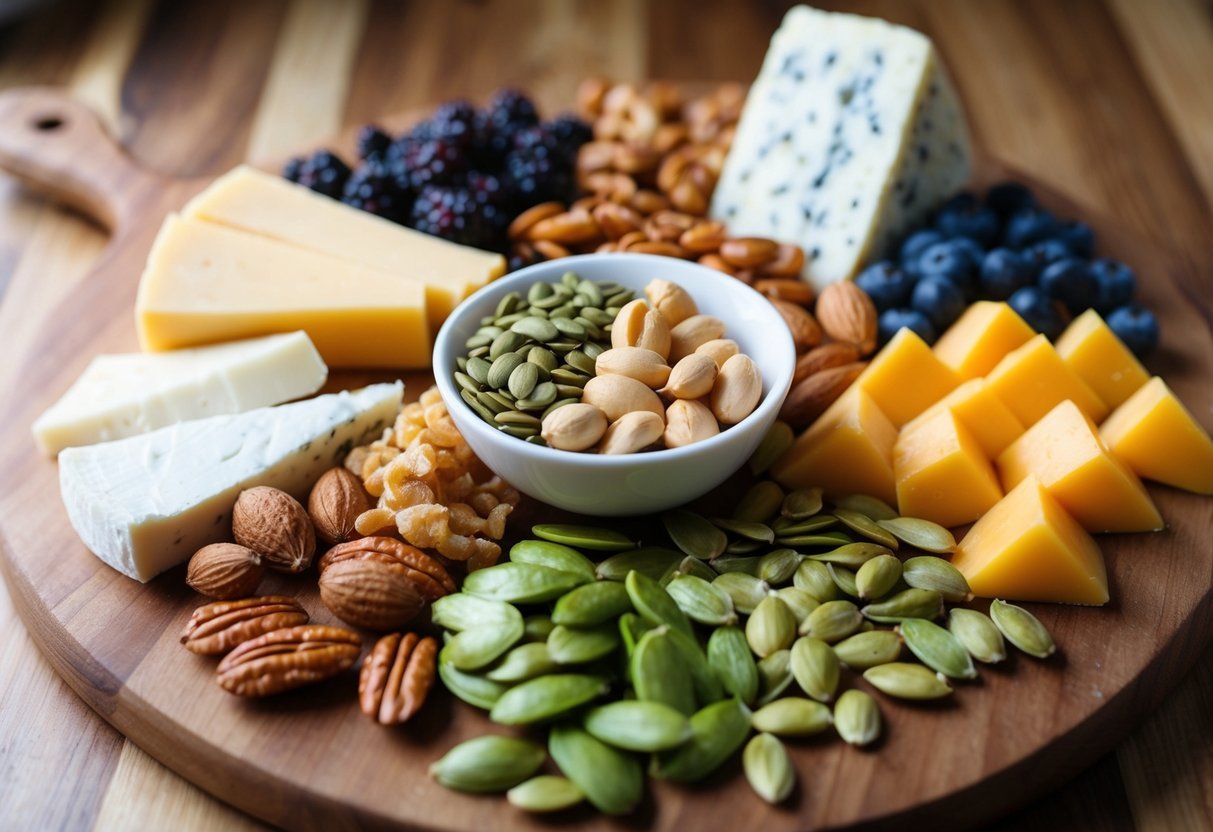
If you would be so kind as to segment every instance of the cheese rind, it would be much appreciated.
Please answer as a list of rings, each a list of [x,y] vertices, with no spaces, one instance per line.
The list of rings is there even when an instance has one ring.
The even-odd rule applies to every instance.
[[[329,367],[397,368],[430,366],[431,354],[424,287],[421,283],[266,238],[207,222],[173,215],[167,218],[156,240],[141,280],[136,303],[136,317],[141,345],[148,351],[162,351],[294,330],[305,330]]]
[[[42,414],[32,427],[38,445],[46,454],[55,455],[65,447],[86,445],[124,438],[183,421],[217,415],[238,413],[287,401],[316,392],[326,381],[327,369],[314,345],[302,331],[198,348],[152,354],[148,353],[97,355],[63,396]]]
[[[1100,425],[1101,436],[1115,456],[1127,464],[1138,476],[1201,494],[1213,495],[1213,440],[1161,378],[1155,377],[1140,388]]]
[[[432,331],[436,330],[459,301],[506,272],[504,256],[442,240],[354,208],[277,176],[242,165],[220,177],[183,208],[184,216],[219,223],[353,263],[424,283]]]
[[[1075,318],[1058,339],[1055,346],[1064,363],[1095,392],[1109,408],[1116,408],[1149,380],[1149,374],[1131,352],[1112,331],[1093,308]]]
[[[59,458],[61,493],[70,521],[87,547],[108,565],[142,582],[188,559],[200,547],[230,537],[231,511],[240,490],[259,485],[274,486],[302,500],[321,473],[338,464],[349,449],[378,437],[392,423],[400,407],[403,385],[398,381],[271,408],[180,423],[142,435],[85,447],[64,449]]]
[[[726,223],[732,233],[770,237],[800,244],[807,254],[803,277],[819,287],[854,275],[864,262],[886,253],[908,230],[923,223],[937,204],[969,182],[971,157],[962,107],[933,44],[921,33],[874,18],[825,12],[800,5],[790,10],[772,39],[759,74],[751,88],[711,204],[711,216]]]

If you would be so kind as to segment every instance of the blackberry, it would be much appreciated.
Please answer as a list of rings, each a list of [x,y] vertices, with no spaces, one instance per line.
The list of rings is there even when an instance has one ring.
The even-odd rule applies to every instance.
[[[331,151],[321,150],[309,157],[300,165],[298,183],[303,185],[317,192],[335,199],[339,198],[351,172],[349,167]]]
[[[447,185],[453,183],[458,176],[468,169],[470,160],[465,148],[445,139],[424,139],[410,138],[394,144],[390,150],[402,166],[400,184],[410,190],[419,191],[427,185]]]
[[[356,142],[357,152],[360,159],[367,160],[373,158],[382,158],[392,143],[392,137],[376,125],[369,124],[363,126],[359,131]]]
[[[562,151],[571,158],[575,155],[580,146],[592,140],[593,132],[590,125],[572,115],[562,115],[543,124],[543,129],[554,138]]]
[[[512,146],[514,134],[539,124],[539,118],[532,101],[517,90],[505,89],[495,94],[485,109],[478,114],[476,120],[477,147],[480,163],[487,166],[498,166]]]
[[[431,117],[415,126],[409,135],[413,138],[423,140],[439,139],[468,150],[475,139],[476,127],[476,111],[469,102],[462,100],[454,100],[439,106]]]
[[[390,171],[386,165],[372,161],[361,166],[352,173],[346,184],[341,198],[343,202],[355,208],[401,223],[408,215],[409,202],[408,195],[397,188]]]
[[[300,177],[303,165],[305,161],[303,157],[297,156],[288,160],[283,167],[281,174],[287,180],[293,182],[298,182]]]
[[[412,207],[410,225],[417,230],[458,243],[482,247],[492,236],[483,214],[483,207],[468,188],[446,187],[427,185],[421,189]]]

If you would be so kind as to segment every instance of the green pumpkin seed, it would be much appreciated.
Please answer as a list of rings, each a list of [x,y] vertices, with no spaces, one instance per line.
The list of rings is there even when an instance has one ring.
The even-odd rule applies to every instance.
[[[524,620],[524,633],[523,640],[527,642],[536,642],[541,643],[546,641],[555,625],[549,617],[541,615],[528,616]]]
[[[828,532],[817,534],[801,534],[780,536],[775,540],[778,545],[802,548],[809,547],[836,547],[854,542],[850,537],[843,533],[837,532]]]
[[[621,583],[609,581],[599,581],[585,584],[572,590],[560,598],[556,603],[552,613],[552,621],[556,624],[577,627],[592,627],[610,622],[632,609],[631,602],[626,589]]]
[[[760,557],[758,565],[758,577],[774,587],[786,583],[792,579],[802,559],[801,555],[791,548],[781,548],[772,551]]]
[[[648,753],[670,750],[688,742],[692,736],[691,725],[686,715],[657,701],[623,700],[592,708],[584,717],[583,724],[586,731],[596,738],[617,748],[632,751]]]
[[[738,699],[729,699],[708,705],[691,716],[692,739],[681,747],[654,756],[650,772],[652,776],[677,782],[694,782],[702,779],[717,769],[739,749],[749,735],[751,711]]]
[[[505,692],[490,711],[490,717],[494,722],[507,725],[525,725],[548,721],[582,706],[607,693],[609,686],[603,677],[581,674],[549,674],[520,683]]]
[[[773,701],[763,706],[752,715],[751,724],[755,730],[785,737],[806,737],[818,734],[829,728],[833,721],[833,716],[829,707],[819,702],[799,697],[785,697]]]
[[[797,622],[797,626],[804,621],[813,610],[820,606],[820,602],[809,593],[793,586],[779,589],[775,593],[791,610]]]
[[[882,545],[868,542],[853,542],[838,547],[827,552],[811,555],[810,559],[842,566],[852,569],[857,569],[865,563],[872,559],[882,555],[891,555],[891,550]]]
[[[474,395],[469,394],[468,390],[465,389],[461,391],[461,397],[483,420],[492,424],[494,423],[494,412],[483,406]]]
[[[879,602],[865,606],[862,611],[863,615],[873,621],[884,623],[896,623],[910,618],[933,619],[941,617],[944,610],[943,597],[941,593],[935,590],[912,588],[897,593]]]
[[[584,387],[591,377],[584,373],[570,368],[566,365],[558,368],[550,372],[551,379],[556,385],[559,392],[561,385],[580,389]],[[581,394],[579,392],[576,397],[580,398]]]
[[[551,322],[560,334],[576,340],[584,340],[588,334],[586,327],[572,319],[568,318],[556,318],[551,320]],[[591,368],[588,372],[592,372],[592,363]]]
[[[597,343],[592,341],[588,341],[582,345],[581,350],[591,359],[597,359],[605,350],[605,348]]]
[[[702,706],[724,698],[724,693],[720,682],[708,662],[703,648],[695,637],[689,636],[678,630],[669,630],[668,634],[681,656],[691,674],[692,683],[697,702]]]
[[[487,599],[513,603],[539,603],[555,599],[588,580],[584,574],[562,571],[529,563],[522,563],[509,561],[469,573],[463,583],[462,592]]]
[[[853,598],[857,598],[859,594],[855,572],[844,567],[833,564],[827,564],[827,571],[830,577],[842,594]]]
[[[1046,627],[1033,615],[1024,608],[995,598],[990,607],[990,617],[1006,639],[1022,651],[1037,658],[1046,658],[1056,652],[1056,644]]]
[[[894,535],[879,526],[876,521],[867,515],[856,511],[843,508],[836,508],[833,514],[847,527],[858,534],[870,540],[885,546],[891,550],[897,550],[899,546],[899,541]]]
[[[775,804],[784,801],[791,793],[795,785],[795,772],[787,751],[781,742],[770,733],[760,733],[748,741],[743,752],[743,769],[747,779],[753,790],[763,799],[769,803]]]
[[[528,351],[526,357],[527,362],[538,366],[543,370],[549,373],[558,367],[560,362],[552,351],[542,346],[532,346]]]
[[[958,679],[974,679],[977,675],[971,657],[960,641],[947,630],[930,621],[922,619],[907,619],[899,624],[897,628],[910,651],[929,667],[951,678]]]
[[[920,556],[907,559],[903,565],[903,578],[910,587],[939,591],[946,600],[956,602],[968,601],[973,597],[968,583],[963,574],[950,563],[938,557],[930,556]]]
[[[742,572],[726,572],[713,579],[712,584],[729,595],[736,610],[744,614],[751,614],[769,593],[770,587],[766,582],[752,575]]]
[[[781,696],[794,680],[790,665],[791,655],[790,648],[776,652],[757,662],[757,669],[759,677],[759,697],[756,704],[763,706]]]
[[[630,754],[612,747],[574,725],[562,724],[552,727],[549,736],[549,752],[562,773],[581,789],[591,804],[607,815],[623,815],[631,812],[643,797],[644,775],[639,762]]]
[[[918,664],[894,662],[870,668],[863,673],[864,679],[882,692],[894,697],[912,700],[930,700],[950,695],[952,691],[944,676]]]
[[[810,535],[836,525],[840,522],[832,515],[817,515],[802,519],[796,519],[789,517],[779,517],[771,523],[772,529],[776,532],[777,538]]]
[[[831,600],[823,603],[808,616],[798,629],[801,635],[815,638],[830,644],[840,641],[858,631],[863,622],[863,617],[852,602],[844,600]]]
[[[726,554],[712,560],[709,565],[720,574],[733,573],[741,573],[757,577],[760,563],[760,557],[748,557]],[[757,548],[761,548],[761,544],[757,544]]]
[[[491,362],[480,357],[468,358],[467,369],[467,375],[480,384],[487,384],[489,371],[491,367]]]
[[[632,612],[627,612],[620,616],[618,623],[620,635],[625,648],[627,658],[630,660],[637,644],[643,635],[653,628]]]
[[[541,524],[532,527],[532,534],[542,539],[571,546],[578,549],[596,551],[613,552],[636,548],[636,543],[621,533],[613,530],[590,526],[571,524]]]
[[[526,337],[520,333],[507,331],[494,338],[490,346],[488,357],[493,364],[503,355],[517,354],[514,352],[526,342]],[[503,385],[488,382],[491,387],[499,387]],[[494,378],[491,374],[488,378]]]
[[[533,438],[538,435],[538,428],[530,427],[524,427],[513,425],[501,425],[500,430],[508,435],[525,440]]]
[[[550,381],[541,381],[527,398],[521,398],[516,401],[516,407],[522,410],[543,410],[556,402],[559,394],[558,386]],[[577,400],[581,399],[579,395],[574,394]]]
[[[772,543],[774,539],[774,531],[769,527],[762,523],[745,521],[728,518],[712,518],[711,522],[719,528],[749,540],[765,543]]]
[[[859,599],[879,598],[891,591],[901,577],[903,568],[901,561],[891,554],[881,554],[862,564],[857,570],[855,581]]]
[[[745,634],[751,649],[757,656],[764,658],[780,650],[790,648],[796,636],[797,628],[797,621],[790,608],[778,596],[770,595],[757,606],[745,625]]]
[[[706,657],[709,665],[719,679],[724,691],[747,704],[752,704],[758,695],[759,681],[757,667],[744,633],[737,626],[724,626],[714,630],[708,640]]]
[[[496,415],[494,421],[499,425],[538,429],[541,425],[541,420],[533,416],[517,410],[503,412]]]
[[[653,580],[659,579],[672,567],[676,566],[683,558],[683,553],[662,547],[645,547],[613,555],[598,563],[596,570],[599,579],[624,582],[629,572],[635,571]]]
[[[785,422],[776,420],[768,430],[747,463],[751,473],[755,476],[760,476],[768,470],[792,445],[795,437],[794,432],[790,425]]]
[[[529,288],[527,294],[527,299],[529,303],[533,304],[538,301],[551,296],[554,292],[551,284],[543,281],[535,281]]]
[[[489,711],[508,688],[503,684],[480,675],[461,671],[448,661],[439,659],[438,666],[438,674],[447,690],[463,701],[475,707]]]
[[[833,650],[841,662],[853,670],[862,671],[872,667],[896,661],[900,658],[902,641],[898,634],[889,630],[873,630],[857,633],[833,645]]]
[[[542,642],[530,642],[518,646],[508,651],[496,665],[485,674],[485,678],[497,682],[512,684],[524,681],[553,672],[559,668],[548,652],[547,645]]]
[[[851,745],[861,747],[871,744],[879,738],[882,728],[882,721],[878,705],[870,695],[860,689],[850,689],[840,695],[834,709],[834,721],[835,727],[841,738]]]
[[[741,538],[735,540],[731,540],[725,550],[725,555],[744,556],[751,555],[761,550],[766,546],[762,543]]]
[[[498,601],[488,600],[462,593],[455,593],[438,599],[431,607],[431,620],[437,626],[456,632],[476,627],[493,625],[509,627],[522,624],[523,620],[520,612],[510,604]]]
[[[508,377],[507,386],[511,395],[518,399],[524,399],[530,395],[540,380],[540,371],[538,366],[524,360],[515,367]]]
[[[581,789],[564,777],[553,775],[540,775],[525,781],[506,792],[506,799],[512,805],[525,811],[540,813],[556,812],[571,808],[584,801],[585,796]]]
[[[617,626],[614,621],[591,628],[576,628],[557,625],[545,645],[552,659],[562,665],[586,663],[603,657],[613,652],[620,644],[620,637]]]
[[[671,578],[682,575],[696,577],[708,582],[713,582],[718,575],[707,563],[694,557],[688,555],[681,561],[677,565]]]
[[[1005,643],[1001,632],[989,617],[978,611],[962,608],[955,608],[949,611],[948,622],[949,631],[957,638],[974,659],[987,663],[996,663],[1006,659]]]
[[[518,367],[524,364],[524,359],[520,356],[513,352],[506,352],[496,357],[493,361],[487,375],[486,385],[494,390],[500,390],[507,387],[510,376]]]
[[[760,480],[750,487],[740,500],[733,512],[732,519],[748,522],[765,523],[775,517],[783,502],[784,492],[775,482],[768,480]]]
[[[463,630],[453,636],[443,649],[446,659],[459,670],[468,671],[478,670],[490,664],[502,655],[522,637],[524,628],[520,615],[516,621],[487,624]]]
[[[476,398],[478,403],[491,414],[489,421],[493,421],[492,416],[504,412],[514,409],[510,403],[502,403],[489,391],[482,391],[476,394]]]
[[[877,520],[878,525],[905,543],[921,550],[941,554],[953,553],[958,547],[951,531],[939,524],[918,518],[899,517],[897,518]]]
[[[638,572],[630,572],[625,580],[625,586],[634,608],[644,619],[655,625],[665,624],[692,636],[693,631],[690,621],[666,591],[653,580]]]
[[[694,621],[710,626],[721,626],[736,623],[737,618],[731,597],[726,592],[701,578],[689,575],[681,575],[676,577],[666,586],[666,590],[685,614]]]
[[[788,493],[781,504],[780,513],[782,517],[797,521],[805,520],[819,513],[823,507],[823,493],[820,486],[808,489],[799,489]]]
[[[519,310],[522,300],[522,294],[516,291],[511,291],[502,297],[499,301],[493,316],[498,318],[510,314]]]
[[[429,768],[430,775],[445,787],[466,792],[482,793],[503,792],[529,778],[542,766],[545,756],[543,749],[531,742],[511,737],[489,735],[468,740],[452,748]]]
[[[675,509],[662,513],[661,518],[668,535],[675,545],[686,554],[700,559],[709,560],[722,554],[728,542],[726,534],[700,515],[683,509]]]
[[[877,498],[865,495],[851,495],[834,501],[834,505],[838,508],[862,514],[875,521],[895,519],[900,515],[888,504]]]
[[[693,679],[691,673],[678,648],[670,637],[668,627],[661,626],[644,634],[637,643],[628,666],[634,690],[639,700],[660,702],[688,715],[694,712],[696,703]]]
[[[539,342],[548,342],[556,340],[561,333],[551,321],[534,317],[525,317],[511,324],[510,331],[520,334]]]
[[[567,546],[542,540],[523,540],[513,545],[509,552],[509,560],[516,563],[525,563],[544,567],[581,576],[587,583],[596,579],[595,564],[579,552]]]
[[[826,565],[816,561],[804,560],[799,565],[793,577],[793,586],[808,593],[820,602],[825,602],[837,599],[839,595],[839,591],[830,574]]]
[[[833,698],[838,686],[841,669],[838,657],[827,643],[816,638],[805,636],[796,640],[791,649],[790,666],[795,680],[804,692],[817,701],[828,702]]]

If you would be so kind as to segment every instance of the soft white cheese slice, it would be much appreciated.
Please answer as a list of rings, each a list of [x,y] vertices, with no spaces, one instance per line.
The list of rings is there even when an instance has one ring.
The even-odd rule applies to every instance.
[[[81,446],[133,436],[175,423],[217,415],[238,413],[295,399],[316,392],[327,379],[327,368],[307,334],[300,331],[216,345],[154,354],[113,354],[96,356],[66,393],[34,422],[32,430],[40,449],[51,456],[70,446]]]
[[[888,253],[906,232],[925,221],[942,200],[967,184],[971,170],[970,150],[962,108],[932,42],[914,30],[869,17],[819,11],[801,5],[790,10],[772,40],[759,75],[752,86],[711,204],[710,215],[725,222],[732,233],[762,236],[802,245],[807,257],[802,277],[819,287],[853,276],[868,261]]]
[[[59,456],[61,494],[72,524],[88,548],[110,566],[142,582],[188,559],[199,547],[230,538],[232,508],[240,490],[259,485],[274,486],[302,499],[322,472],[337,464],[352,447],[377,439],[393,422],[402,402],[403,383],[394,382],[235,415],[226,415],[180,423],[135,437],[78,448],[66,448]]]

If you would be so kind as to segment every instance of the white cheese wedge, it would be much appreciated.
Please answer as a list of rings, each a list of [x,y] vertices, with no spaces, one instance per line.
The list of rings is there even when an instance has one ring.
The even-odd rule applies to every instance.
[[[180,423],[142,435],[86,447],[65,449],[59,456],[61,494],[71,522],[86,546],[108,565],[142,582],[188,559],[200,546],[231,538],[231,511],[240,490],[259,485],[275,486],[302,500],[321,473],[338,464],[352,447],[376,439],[393,423],[402,401],[403,385],[397,381],[270,408]]]
[[[32,429],[41,451],[53,456],[66,447],[86,445],[125,438],[179,422],[218,415],[235,414],[313,394],[327,379],[327,368],[306,333],[299,331],[206,347],[153,354],[112,354],[96,356],[65,394],[34,422]]]
[[[710,215],[725,222],[733,234],[765,236],[801,245],[807,254],[803,277],[818,287],[852,277],[866,262],[887,254],[906,232],[924,222],[941,201],[967,184],[972,167],[963,109],[934,47],[921,33],[877,19],[799,7],[791,8],[771,42],[761,70],[750,91],[711,205]]]

